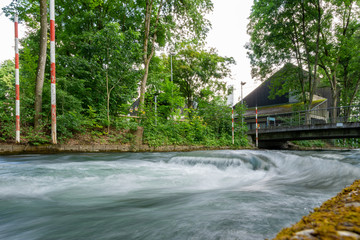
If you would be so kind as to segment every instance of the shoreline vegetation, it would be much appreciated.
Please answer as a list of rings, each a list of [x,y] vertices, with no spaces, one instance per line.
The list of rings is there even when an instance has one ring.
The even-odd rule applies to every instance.
[[[257,149],[250,139],[244,135],[239,142],[235,137],[235,144],[231,144],[231,139],[227,138],[221,139],[204,139],[200,141],[185,139],[183,141],[177,142],[172,139],[163,132],[156,134],[154,139],[145,133],[143,127],[136,127],[136,128],[124,130],[119,132],[114,131],[109,134],[99,134],[96,131],[79,133],[65,139],[58,144],[53,144],[41,134],[37,136],[25,138],[21,143],[15,143],[15,141],[10,139],[0,141],[0,154],[31,154],[35,153],[42,154],[65,153],[85,153],[108,152],[176,152],[195,151],[218,150],[243,150],[248,149],[255,150]],[[357,144],[355,147],[350,144],[343,144],[327,141],[311,140],[309,141],[298,141],[288,142],[286,150],[303,151],[323,151],[346,150],[356,149]]]
[[[0,141],[0,155],[17,154],[44,154],[67,153],[89,153],[112,152],[116,153],[127,152],[181,152],[196,151],[219,150],[258,150],[249,138],[247,144],[236,144],[232,145],[228,142],[221,144],[221,142],[206,144],[203,141],[196,144],[187,142],[180,144],[152,144],[144,140],[143,131],[142,127],[137,129],[137,130],[127,134],[128,139],[125,141],[112,141],[112,138],[108,136],[98,136],[95,138],[86,134],[79,135],[74,138],[70,138],[58,144],[51,144],[48,142],[44,142],[38,141],[34,142],[28,141],[20,143],[16,143],[13,141]],[[289,142],[286,149],[281,150],[300,151],[329,151],[348,150],[357,149],[347,145],[341,146],[326,142],[317,141],[315,144],[311,141],[299,141],[295,142]]]
[[[250,149],[257,149],[251,139],[245,134],[240,134],[240,131],[246,133],[246,128],[235,128],[234,143],[232,141],[231,131],[225,130],[214,129],[197,116],[192,119],[187,121],[166,121],[157,125],[149,124],[140,127],[138,122],[134,121],[124,121],[116,122],[115,126],[108,129],[101,125],[91,126],[79,126],[73,131],[59,138],[58,144],[52,144],[51,141],[49,131],[36,131],[30,127],[25,128],[22,134],[21,143],[15,143],[14,134],[0,134],[0,154],[46,153],[105,152],[157,152],[215,150],[220,150],[231,149],[235,150]],[[341,139],[339,140],[318,140],[296,141],[288,142],[284,150],[297,150],[301,151],[322,150],[347,150],[356,148],[360,145],[352,139],[349,140]]]

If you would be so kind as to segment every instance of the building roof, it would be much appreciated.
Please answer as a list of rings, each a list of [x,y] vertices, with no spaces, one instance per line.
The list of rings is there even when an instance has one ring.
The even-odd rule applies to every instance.
[[[285,104],[290,103],[290,98],[288,90],[284,89],[283,86],[285,82],[293,81],[298,78],[298,71],[299,71],[298,67],[292,64],[288,63],[283,66],[280,70],[275,73],[254,90],[248,95],[243,99],[248,108],[251,108],[256,106],[260,107],[265,106],[269,106]],[[304,75],[308,75],[306,71],[303,71]],[[276,91],[276,94],[272,93]]]
[[[299,107],[303,105],[303,101],[299,103],[290,103],[277,105],[269,106],[258,107],[258,116],[265,115],[271,115],[284,114],[293,112],[293,108]],[[325,103],[328,99],[315,95],[312,103],[309,109],[313,109],[321,104]],[[247,109],[244,115],[245,118],[250,117],[254,117],[255,115],[255,107]]]

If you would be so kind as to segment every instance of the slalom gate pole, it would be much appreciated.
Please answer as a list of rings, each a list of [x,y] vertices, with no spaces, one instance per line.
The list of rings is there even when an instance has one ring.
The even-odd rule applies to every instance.
[[[20,143],[20,90],[19,71],[19,48],[18,29],[18,15],[19,14],[15,13],[14,23],[15,29],[15,94],[16,98],[15,102],[16,120],[16,143]]]
[[[50,49],[51,69],[50,68],[51,76],[51,116],[52,118],[51,125],[52,144],[57,144],[57,140],[56,121],[56,80],[55,59],[55,0],[50,0]]]
[[[256,147],[258,147],[258,110],[256,105]]]

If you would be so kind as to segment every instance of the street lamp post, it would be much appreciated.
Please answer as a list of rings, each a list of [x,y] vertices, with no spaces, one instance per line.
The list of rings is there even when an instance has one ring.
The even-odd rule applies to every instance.
[[[241,82],[241,104],[243,104],[243,86],[247,83],[245,82]]]
[[[241,82],[241,105],[243,108],[243,86],[247,83],[245,82]],[[241,120],[242,126],[243,128],[244,120],[243,115],[242,113]]]

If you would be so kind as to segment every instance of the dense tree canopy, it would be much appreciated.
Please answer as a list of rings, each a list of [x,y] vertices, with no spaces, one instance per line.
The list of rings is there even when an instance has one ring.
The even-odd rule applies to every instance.
[[[183,95],[186,99],[187,106],[192,108],[194,101],[203,97],[213,96],[217,92],[226,93],[226,82],[221,80],[230,75],[230,71],[229,66],[235,63],[233,59],[234,58],[220,57],[213,48],[208,51],[204,50],[198,50],[191,46],[187,46],[179,51],[174,58],[174,82],[178,84]],[[213,94],[205,94],[206,91],[209,91]]]
[[[145,131],[148,141],[152,142],[152,134],[162,128],[159,124],[154,131],[154,122],[173,129],[170,143],[179,142],[179,136],[184,136],[189,141],[202,141],[208,137],[222,137],[226,143],[231,135],[227,126],[219,130],[207,129],[204,120],[215,123],[218,116],[212,116],[204,111],[205,106],[222,109],[216,113],[223,114],[221,125],[231,124],[230,112],[223,100],[226,95],[224,77],[230,77],[229,65],[234,63],[233,59],[219,56],[214,49],[207,50],[202,46],[211,23],[204,16],[213,9],[212,0],[121,0],[117,1],[101,0],[84,0],[78,1],[56,0],[56,59],[58,135],[62,138],[70,137],[74,134],[85,129],[97,135],[110,134],[113,129],[134,128],[135,121],[124,119],[135,100],[140,99],[141,125],[146,127]],[[44,137],[49,128],[50,118],[50,66],[49,55],[46,54],[44,84],[41,111],[34,109],[37,69],[39,63],[40,41],[43,37],[40,8],[45,5],[38,0],[19,0],[2,9],[11,18],[15,11],[19,12],[20,19],[28,28],[28,34],[21,42],[23,47],[20,54],[21,108],[21,116],[22,126],[27,127],[30,133],[34,120],[35,113],[42,116],[38,124],[42,131],[32,131],[32,138],[38,141]],[[13,86],[7,82],[12,75],[11,62],[5,62],[0,69],[2,74],[8,76],[0,79],[0,88],[11,95],[0,99],[1,103],[11,102]],[[6,121],[2,117],[3,124],[10,131],[2,132],[0,137],[10,137],[12,120],[10,116]],[[156,53],[170,49],[176,51],[171,65],[170,55]],[[186,109],[192,107],[195,100],[199,105],[199,109]],[[157,141],[164,133],[160,131],[153,139]],[[13,110],[11,103],[7,103],[9,112]],[[193,119],[185,119],[190,111]],[[172,66],[174,70],[172,79],[170,72]],[[173,123],[181,119],[182,123]]]
[[[359,73],[359,68],[352,68],[358,63],[359,49],[358,37],[360,32],[359,23],[360,16],[359,7],[360,2],[353,0],[344,1],[334,0],[296,0],[292,1],[276,0],[267,1],[263,0],[256,0],[252,9],[248,31],[251,37],[251,41],[247,47],[253,68],[253,76],[260,79],[264,79],[287,62],[298,66],[298,82],[297,86],[302,92],[302,99],[308,107],[312,100],[312,97],[320,79],[326,82],[331,88],[333,96],[332,106],[338,106],[337,99],[340,90],[342,102],[350,104],[354,101],[357,95],[359,82],[357,77]],[[303,70],[309,73],[304,77]],[[336,115],[335,109],[332,115]]]

